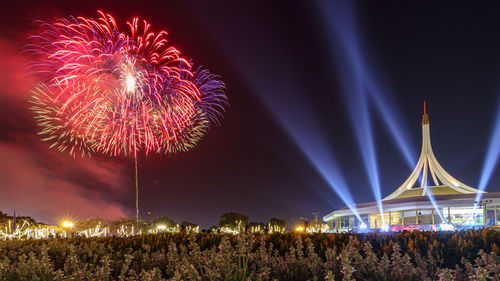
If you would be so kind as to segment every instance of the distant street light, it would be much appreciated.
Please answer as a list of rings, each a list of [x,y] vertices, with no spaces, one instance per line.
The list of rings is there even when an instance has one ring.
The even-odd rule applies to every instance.
[[[64,228],[72,228],[74,226],[73,222],[69,221],[63,221],[62,226]]]

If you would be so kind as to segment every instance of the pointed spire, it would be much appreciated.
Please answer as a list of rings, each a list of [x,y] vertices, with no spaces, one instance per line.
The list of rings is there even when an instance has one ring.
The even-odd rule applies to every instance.
[[[424,101],[424,112],[422,120],[422,125],[426,125],[429,124],[429,120],[428,115],[426,111],[426,101]]]
[[[385,200],[395,199],[402,195],[405,191],[413,188],[420,176],[422,177],[421,186],[416,188],[422,188],[420,195],[423,196],[432,191],[434,187],[444,186],[459,193],[481,193],[483,192],[466,185],[454,178],[448,173],[444,169],[437,160],[432,149],[430,135],[429,117],[426,108],[426,103],[424,100],[424,112],[422,120],[422,148],[420,157],[412,173],[402,185],[395,191],[384,199]],[[428,177],[432,178],[435,186],[426,186]]]

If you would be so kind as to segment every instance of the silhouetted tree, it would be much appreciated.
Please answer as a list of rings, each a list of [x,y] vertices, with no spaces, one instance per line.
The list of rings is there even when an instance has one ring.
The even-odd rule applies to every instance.
[[[199,232],[199,226],[198,224],[185,221],[184,221],[180,224],[181,228],[181,231],[184,232]]]
[[[221,219],[218,226],[223,227],[235,228],[238,227],[245,227],[248,223],[249,217],[243,214],[238,213],[234,212],[228,212],[230,213],[225,213],[221,215]]]
[[[199,226],[198,224],[185,221],[184,220],[181,224],[181,226],[186,227],[195,227]]]
[[[177,223],[172,219],[166,216],[165,216],[154,220],[154,221],[151,222],[152,225],[164,225],[168,227],[173,227],[177,225]]]
[[[90,217],[90,218],[78,220],[75,224],[75,230],[80,231],[82,231],[90,229],[95,229],[99,225],[101,229],[105,227],[109,226],[109,222],[102,218],[92,217]]]

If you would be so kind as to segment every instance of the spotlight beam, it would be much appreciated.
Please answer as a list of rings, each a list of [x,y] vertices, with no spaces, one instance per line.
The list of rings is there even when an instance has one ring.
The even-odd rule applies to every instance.
[[[349,79],[342,79],[343,91],[349,110],[351,120],[355,134],[358,146],[362,156],[365,170],[369,178],[372,191],[376,200],[379,211],[383,218],[383,211],[381,191],[376,152],[371,121],[370,118],[366,89],[356,73],[360,73],[357,71],[343,73],[351,73]],[[348,64],[344,70],[345,71],[348,66],[354,64]]]
[[[444,223],[444,218],[441,213],[439,206],[436,201],[434,197],[430,192],[426,191],[426,194],[431,202],[434,208],[438,214],[440,218],[442,223]],[[424,184],[424,183],[422,183],[422,187],[423,185],[426,190],[427,188],[427,184],[425,183],[425,187]]]
[[[340,45],[342,48],[334,48],[334,52],[336,57],[337,67],[344,96],[348,107],[356,138],[363,160],[365,170],[369,178],[371,186],[380,214],[384,219],[379,175],[372,126],[370,118],[367,92],[366,85],[366,68],[364,65],[362,55],[359,49],[360,45],[354,29],[355,25],[350,5],[339,3],[336,11],[341,11],[342,16],[334,16],[332,17],[324,16],[329,22],[328,26],[334,27],[329,30],[330,38],[337,38],[336,44],[331,45],[336,46]],[[320,5],[326,5],[323,1]],[[323,11],[329,10],[327,9],[320,9]]]
[[[416,153],[412,148],[414,147],[406,127],[401,125],[397,120],[401,120],[401,114],[391,102],[386,90],[381,87],[379,82],[376,81],[375,77],[368,64],[361,46],[365,45],[360,42],[359,32],[356,28],[355,15],[352,7],[349,1],[334,1],[317,0],[319,10],[325,23],[329,38],[334,41],[331,43],[335,50],[343,51],[343,55],[337,59],[348,61],[355,68],[360,80],[363,84],[368,95],[384,120],[388,130],[410,168],[413,168],[416,162],[414,156]],[[339,70],[340,75],[344,72],[345,62]]]
[[[287,103],[286,105],[279,101],[275,100],[270,96],[261,95],[265,103],[294,142],[306,157],[310,163],[328,184],[330,187],[339,197],[361,222],[361,218],[355,206],[354,201],[348,187],[340,168],[328,143],[326,138],[323,134],[321,128],[318,127],[319,122],[308,108],[308,103],[300,98],[300,95],[290,95],[290,99],[295,96],[294,102]],[[285,89],[272,89],[276,93]],[[270,90],[275,87],[270,85],[265,89]],[[289,93],[293,92],[294,89],[290,89]]]
[[[357,218],[361,220],[348,186],[331,149],[328,138],[323,135],[323,129],[318,126],[319,122],[309,108],[308,102],[303,100],[310,90],[305,82],[290,66],[290,62],[297,58],[288,55],[284,52],[282,44],[265,46],[271,51],[275,50],[272,57],[251,55],[246,50],[242,51],[234,40],[229,40],[229,44],[218,45],[231,59],[262,102],[276,119],[281,127],[297,146],[310,163],[313,168],[319,173],[329,186],[331,191],[335,192],[342,201],[350,208]],[[273,71],[268,72],[263,77],[261,65],[268,65],[273,67]],[[221,38],[219,34],[213,33],[214,27],[205,31],[216,38]]]
[[[484,191],[486,188],[497,165],[500,154],[500,109],[497,112],[495,121],[487,151],[486,158],[482,170],[478,187],[479,191]],[[480,201],[483,193],[481,192],[476,195],[476,201]]]
[[[369,76],[367,76],[367,85],[371,91],[367,92],[372,95],[372,99],[389,130],[390,133],[399,149],[402,153],[409,167],[413,168],[417,162],[414,156],[418,154],[411,147],[415,147],[410,138],[406,127],[396,121],[401,119],[402,114],[397,109],[398,107],[392,104],[386,95],[384,90],[383,92],[374,80]]]

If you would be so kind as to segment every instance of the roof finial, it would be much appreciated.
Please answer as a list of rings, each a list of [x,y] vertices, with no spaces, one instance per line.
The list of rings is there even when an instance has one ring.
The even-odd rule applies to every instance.
[[[426,125],[429,124],[429,120],[426,110],[426,101],[424,101],[424,112],[422,120],[422,125]]]

